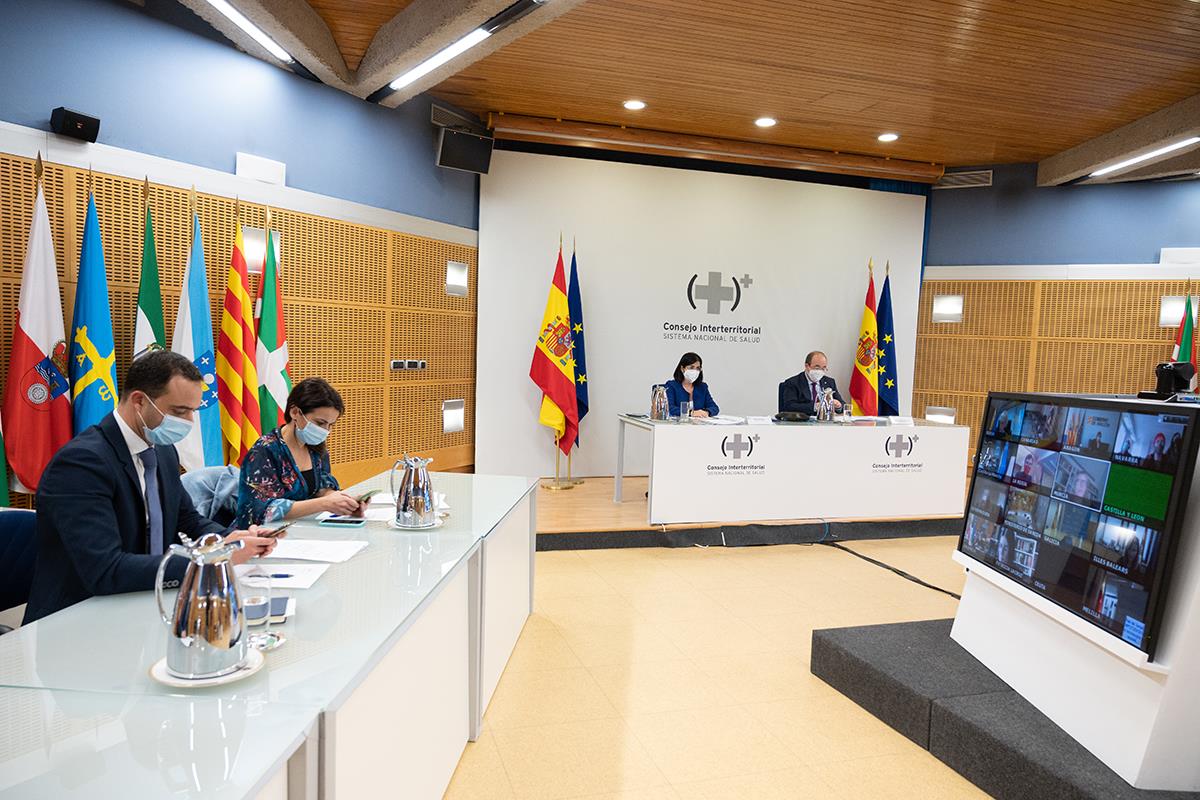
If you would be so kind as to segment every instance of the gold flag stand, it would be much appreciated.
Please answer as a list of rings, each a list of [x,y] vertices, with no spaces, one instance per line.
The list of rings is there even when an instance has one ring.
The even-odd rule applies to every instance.
[[[575,488],[577,484],[570,479],[569,474],[570,457],[568,455],[568,476],[565,478],[561,476],[561,450],[558,446],[558,438],[554,439],[555,453],[555,473],[553,479],[544,481],[541,483],[542,488],[553,491],[569,490]]]

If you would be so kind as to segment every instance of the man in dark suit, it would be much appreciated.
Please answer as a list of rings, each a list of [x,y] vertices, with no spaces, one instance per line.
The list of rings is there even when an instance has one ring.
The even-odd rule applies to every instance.
[[[24,620],[29,623],[95,595],[151,590],[166,547],[180,541],[178,531],[194,539],[209,533],[223,534],[226,528],[198,514],[181,483],[178,457],[173,444],[187,435],[202,400],[204,384],[197,368],[184,356],[168,351],[152,351],[132,362],[117,410],[75,437],[56,454],[41,477],[37,494],[38,549],[35,570]],[[244,544],[232,557],[236,564],[272,551],[275,540],[257,535],[264,531],[253,528],[228,535]],[[187,562],[176,558],[168,564],[164,584],[176,584],[182,578]]]
[[[833,390],[833,406],[835,411],[841,411],[844,402],[838,391],[835,380],[827,375],[827,357],[822,351],[812,351],[805,358],[805,371],[784,381],[780,386],[779,399],[779,412],[801,412],[813,417],[821,397],[826,388]]]

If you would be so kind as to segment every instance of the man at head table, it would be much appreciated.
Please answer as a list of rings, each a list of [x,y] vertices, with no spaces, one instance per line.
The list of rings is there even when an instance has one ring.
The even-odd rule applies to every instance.
[[[779,412],[801,412],[813,417],[825,389],[831,389],[833,393],[833,409],[841,412],[844,401],[839,393],[834,379],[827,375],[827,355],[820,351],[812,351],[805,357],[805,370],[799,374],[787,379],[780,387],[779,404]]]
[[[163,552],[183,534],[195,539],[210,533],[223,534],[226,528],[198,514],[181,483],[179,461],[174,445],[189,435],[206,388],[198,368],[181,354],[160,350],[141,355],[130,366],[116,411],[71,440],[55,454],[40,479],[37,494],[37,557],[24,623],[29,623],[96,595],[152,590]],[[226,535],[226,540],[244,543],[231,557],[235,564],[270,553],[276,542],[256,527]],[[163,585],[177,585],[186,567],[186,559],[173,559],[167,567]]]

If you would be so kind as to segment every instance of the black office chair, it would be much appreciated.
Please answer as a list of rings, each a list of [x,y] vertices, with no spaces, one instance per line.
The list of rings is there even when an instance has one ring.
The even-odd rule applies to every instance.
[[[0,611],[27,603],[32,581],[36,552],[36,515],[34,511],[18,510],[2,510],[0,514]],[[0,634],[8,633],[12,629],[0,624]]]

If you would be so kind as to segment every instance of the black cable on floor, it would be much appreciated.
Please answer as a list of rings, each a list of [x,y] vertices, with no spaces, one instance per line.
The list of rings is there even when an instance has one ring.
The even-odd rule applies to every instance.
[[[849,553],[872,564],[888,570],[906,579],[925,587],[948,595],[957,599],[961,599],[961,595],[929,583],[913,575],[879,560],[872,558],[836,542],[830,541],[821,541],[817,543]]]

